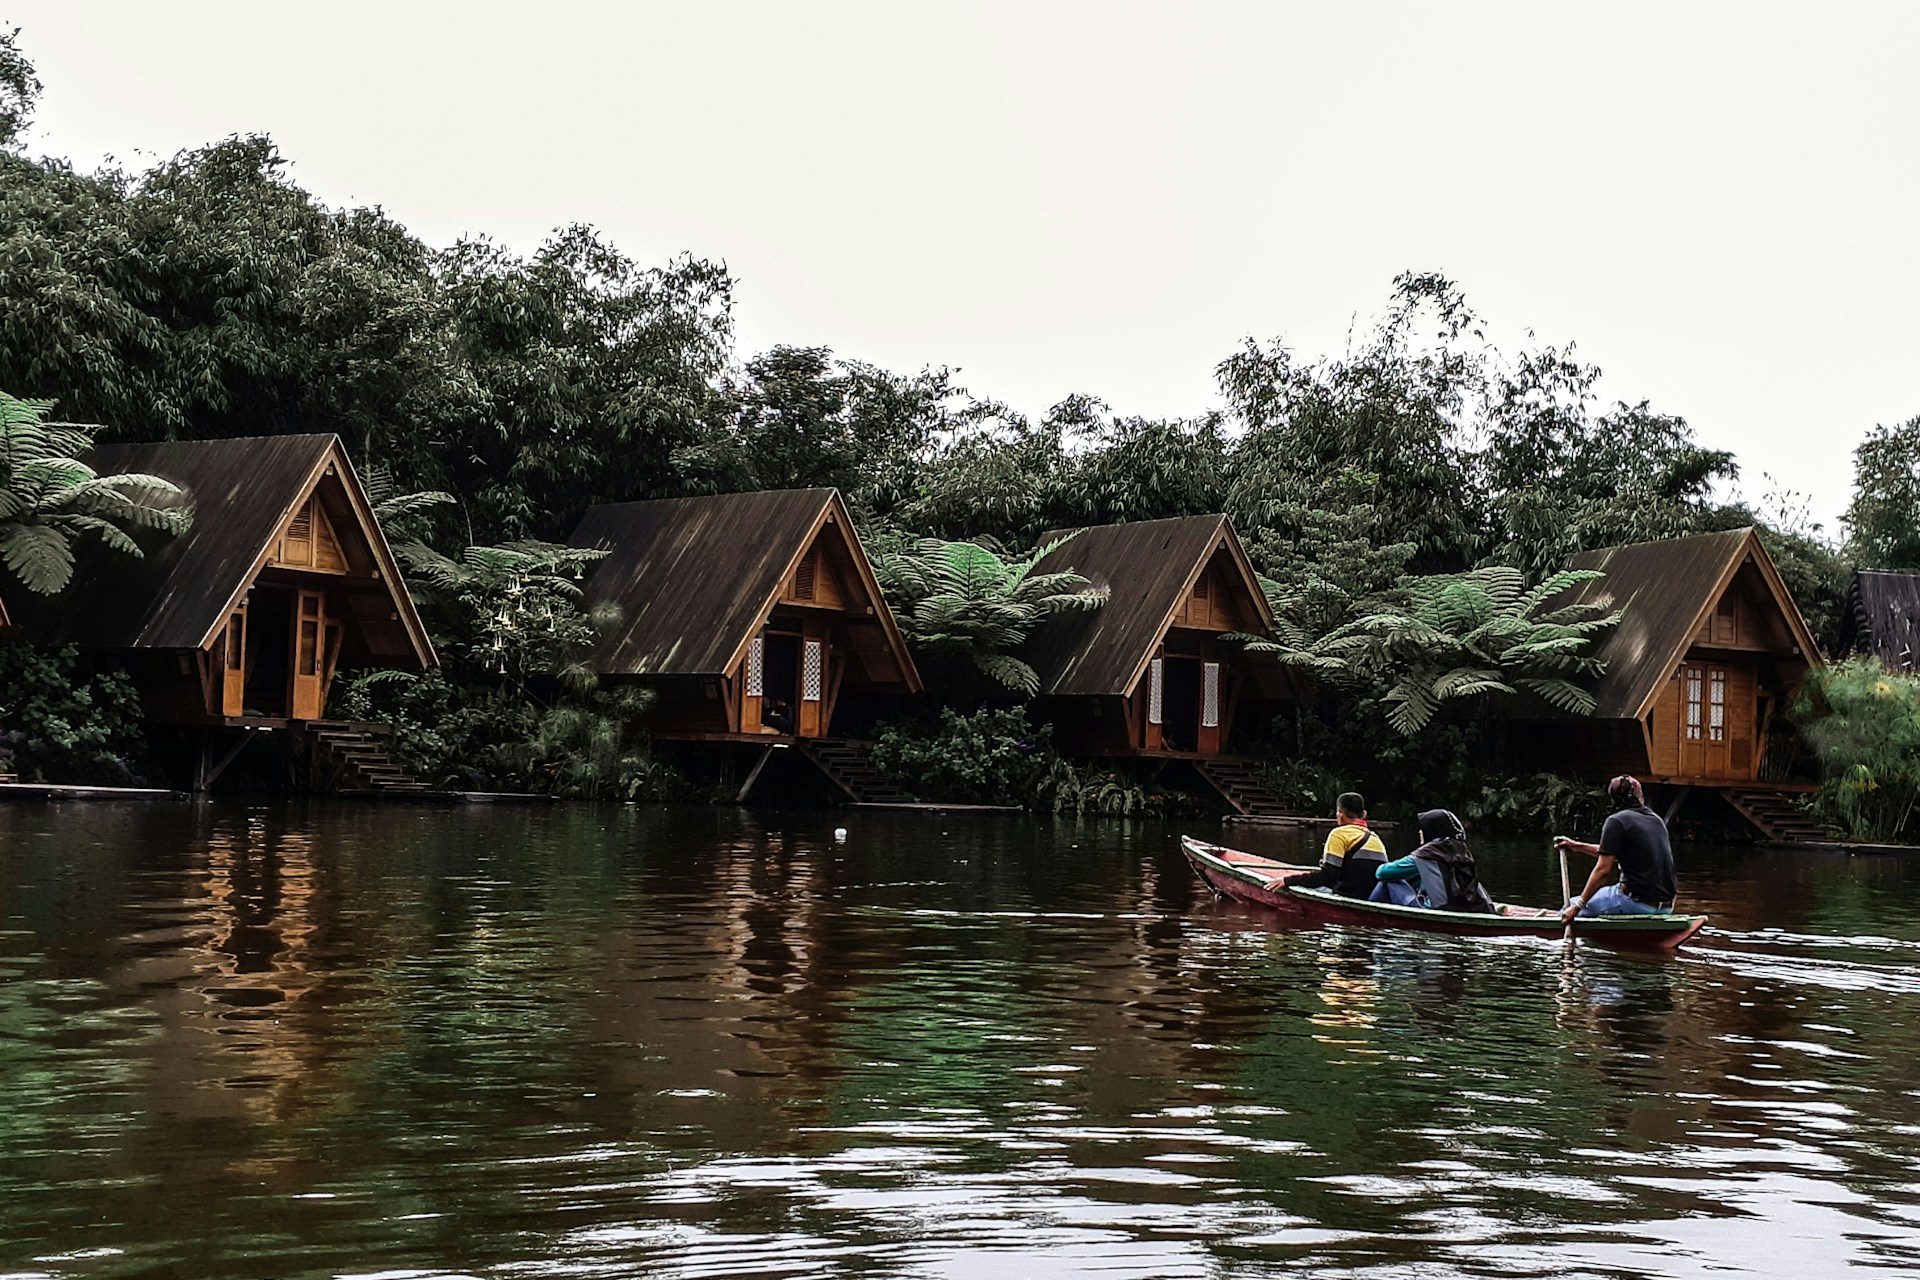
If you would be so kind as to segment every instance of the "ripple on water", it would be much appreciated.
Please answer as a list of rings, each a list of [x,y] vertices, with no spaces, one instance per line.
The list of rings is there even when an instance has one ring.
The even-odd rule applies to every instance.
[[[0,813],[0,1276],[994,1276],[1760,1276],[1920,1270],[1920,1132],[1909,1107],[1920,1043],[1920,981],[1902,959],[1920,946],[1920,873],[1896,864],[1828,863],[1779,894],[1779,861],[1734,851],[1689,853],[1689,889],[1730,925],[1680,961],[1286,924],[1202,898],[1163,827],[929,822],[909,816],[571,808],[491,812],[271,805]],[[1551,894],[1536,847],[1484,859],[1503,887]]]

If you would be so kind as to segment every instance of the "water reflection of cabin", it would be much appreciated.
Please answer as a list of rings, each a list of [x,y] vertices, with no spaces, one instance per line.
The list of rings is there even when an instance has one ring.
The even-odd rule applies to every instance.
[[[1228,633],[1272,636],[1274,618],[1247,556],[1226,516],[1209,515],[1049,532],[1042,544],[1072,535],[1043,559],[1035,572],[1075,571],[1110,593],[1100,610],[1053,619],[1042,631],[1030,656],[1042,680],[1037,711],[1052,724],[1055,743],[1066,755],[1189,762],[1236,807],[1246,813],[1275,807],[1257,792],[1252,765],[1229,758],[1236,739],[1249,740],[1266,726],[1260,711],[1270,711],[1291,689],[1277,663],[1247,653]]]
[[[895,696],[920,692],[921,681],[882,594],[842,498],[830,488],[710,496],[607,505],[590,509],[572,536],[573,545],[608,550],[587,583],[589,601],[617,605],[621,619],[595,658],[601,676],[642,682],[656,695],[644,724],[656,740],[758,747],[754,774],[773,748],[801,744],[811,757],[842,750],[845,731],[858,728]],[[821,766],[843,789],[854,790],[827,762]]]
[[[291,436],[102,446],[87,460],[102,474],[150,473],[177,483],[195,516],[186,533],[151,546],[143,559],[90,548],[70,590],[46,605],[43,626],[55,637],[119,659],[134,680],[149,722],[203,729],[298,730],[324,721],[333,678],[342,667],[390,667],[419,671],[435,664],[431,645],[340,440],[332,435]]]
[[[1818,646],[1762,542],[1750,528],[1585,552],[1570,563],[1606,574],[1564,598],[1624,611],[1622,621],[1604,640],[1597,654],[1607,667],[1593,690],[1598,704],[1591,718],[1547,717],[1512,726],[1510,746],[1518,757],[1595,781],[1626,772],[1656,783],[1675,807],[1693,791],[1718,793],[1765,835],[1782,837],[1811,834],[1811,825],[1796,817],[1783,795],[1807,788],[1795,775],[1797,740],[1785,724],[1784,709],[1812,664],[1821,661]]]

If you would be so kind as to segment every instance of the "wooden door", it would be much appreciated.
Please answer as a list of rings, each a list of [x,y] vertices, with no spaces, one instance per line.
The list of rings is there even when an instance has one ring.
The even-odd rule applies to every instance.
[[[222,647],[221,715],[238,717],[244,714],[247,649],[246,607],[244,603],[228,617]]]
[[[1730,700],[1735,684],[1729,666],[1717,663],[1689,662],[1680,667],[1680,729],[1679,772],[1682,777],[1712,779],[1734,777],[1732,747],[1733,729]],[[1750,744],[1751,730],[1741,736]]]
[[[799,670],[799,694],[796,732],[799,737],[822,737],[826,731],[824,711],[827,677],[826,644],[824,639],[808,636],[802,640]]]
[[[1214,661],[1207,661],[1202,664],[1198,730],[1196,734],[1196,751],[1205,756],[1219,755],[1222,747],[1222,664]]]
[[[325,682],[324,678],[326,617],[324,593],[303,589],[296,592],[296,603],[291,642],[291,684],[289,700],[289,714],[292,719],[311,720],[321,718],[324,706]]]

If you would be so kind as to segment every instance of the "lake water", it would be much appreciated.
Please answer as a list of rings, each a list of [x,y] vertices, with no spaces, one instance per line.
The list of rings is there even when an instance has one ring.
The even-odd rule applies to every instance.
[[[1804,1276],[1920,1270],[1920,865],[1899,860],[1683,849],[1683,895],[1715,923],[1679,960],[1285,924],[1207,895],[1179,858],[1176,826],[814,811],[167,804],[0,807],[0,1276],[223,1278],[273,1276],[697,1277]],[[1541,840],[1485,846],[1483,872],[1501,896],[1546,903],[1557,894],[1557,870]]]

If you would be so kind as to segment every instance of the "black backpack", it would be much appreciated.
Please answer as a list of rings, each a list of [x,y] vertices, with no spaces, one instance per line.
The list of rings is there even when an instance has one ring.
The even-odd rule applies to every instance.
[[[1490,896],[1478,880],[1475,859],[1463,841],[1456,839],[1443,839],[1430,842],[1414,851],[1413,856],[1427,865],[1433,875],[1422,875],[1423,882],[1437,877],[1442,894],[1437,895],[1429,888],[1429,897],[1441,897],[1436,904],[1442,909],[1458,912],[1492,914],[1496,908]]]

